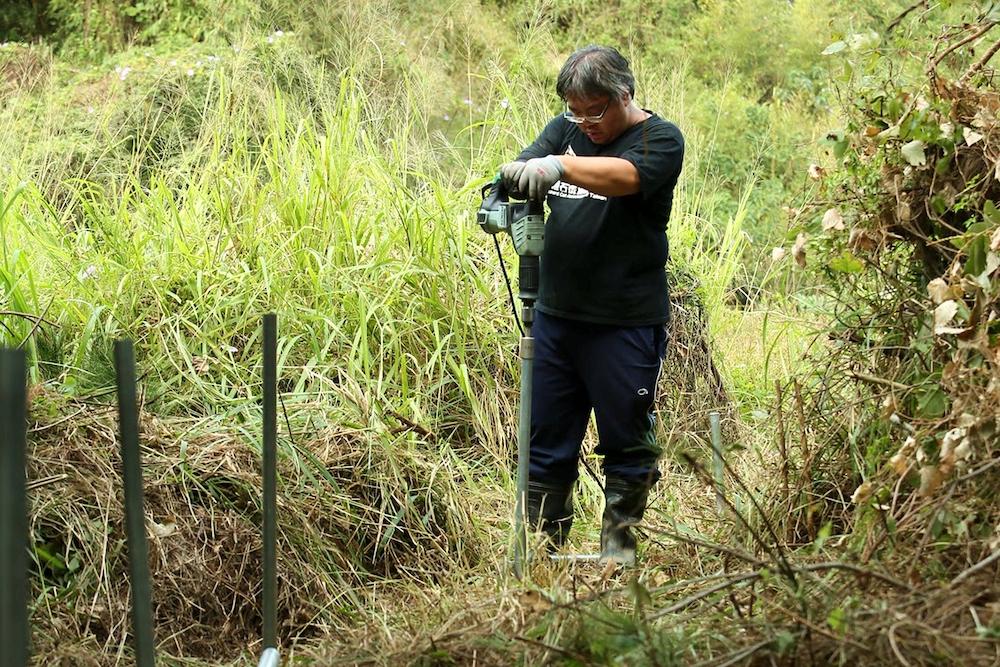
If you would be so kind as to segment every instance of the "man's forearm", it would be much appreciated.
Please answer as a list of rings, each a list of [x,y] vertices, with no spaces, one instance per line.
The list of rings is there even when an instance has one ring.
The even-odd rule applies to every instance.
[[[634,165],[627,160],[615,157],[558,155],[564,169],[561,180],[586,189],[594,193],[606,196],[623,196],[638,193],[640,188],[639,175]]]

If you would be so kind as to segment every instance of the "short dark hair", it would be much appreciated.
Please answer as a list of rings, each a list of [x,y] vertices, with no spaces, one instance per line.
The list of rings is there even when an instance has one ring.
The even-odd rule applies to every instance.
[[[634,77],[629,67],[628,61],[615,48],[599,45],[588,45],[572,53],[563,65],[557,78],[556,93],[565,101],[568,95],[587,97],[599,95],[608,95],[612,97],[620,97],[627,93],[634,97]]]

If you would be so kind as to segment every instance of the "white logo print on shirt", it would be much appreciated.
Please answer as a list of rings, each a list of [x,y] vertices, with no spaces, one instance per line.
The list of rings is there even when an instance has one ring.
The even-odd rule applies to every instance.
[[[569,199],[583,199],[588,197],[602,201],[606,201],[607,197],[591,192],[584,188],[561,181],[557,181],[549,190],[547,194],[557,197]],[[570,145],[565,152],[566,155],[576,156]]]

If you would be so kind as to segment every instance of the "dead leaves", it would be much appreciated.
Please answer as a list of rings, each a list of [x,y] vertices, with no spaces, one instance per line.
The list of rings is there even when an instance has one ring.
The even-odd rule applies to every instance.
[[[796,263],[802,268],[806,268],[806,252],[805,247],[807,243],[807,236],[803,233],[799,233],[792,248],[792,256]]]
[[[959,309],[958,302],[954,300],[948,300],[943,302],[934,309],[934,332],[938,335],[953,334],[960,333],[966,329],[949,326]]]
[[[845,228],[844,218],[837,208],[829,208],[823,216],[822,225],[823,231],[843,231]]]

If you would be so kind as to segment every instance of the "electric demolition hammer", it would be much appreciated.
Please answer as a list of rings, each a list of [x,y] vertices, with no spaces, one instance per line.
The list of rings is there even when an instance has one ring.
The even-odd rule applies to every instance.
[[[513,570],[519,579],[522,575],[527,546],[524,511],[527,492],[531,414],[532,384],[532,362],[534,355],[534,340],[530,334],[534,316],[534,304],[538,297],[540,257],[544,243],[544,204],[539,201],[510,202],[510,193],[499,174],[496,179],[482,188],[483,200],[476,218],[478,224],[486,232],[494,236],[499,255],[501,250],[495,236],[504,232],[511,236],[519,262],[519,297],[522,302],[521,320],[523,326],[519,349],[521,364],[521,383],[519,417],[517,474],[514,531]]]
[[[513,241],[515,251],[519,258],[519,296],[522,300],[529,299],[533,303],[537,299],[539,258],[544,244],[544,207],[542,202],[533,200],[511,203],[509,191],[499,176],[494,181],[484,186],[482,190],[483,201],[477,214],[477,222],[484,231],[492,235],[503,233],[509,234]]]

